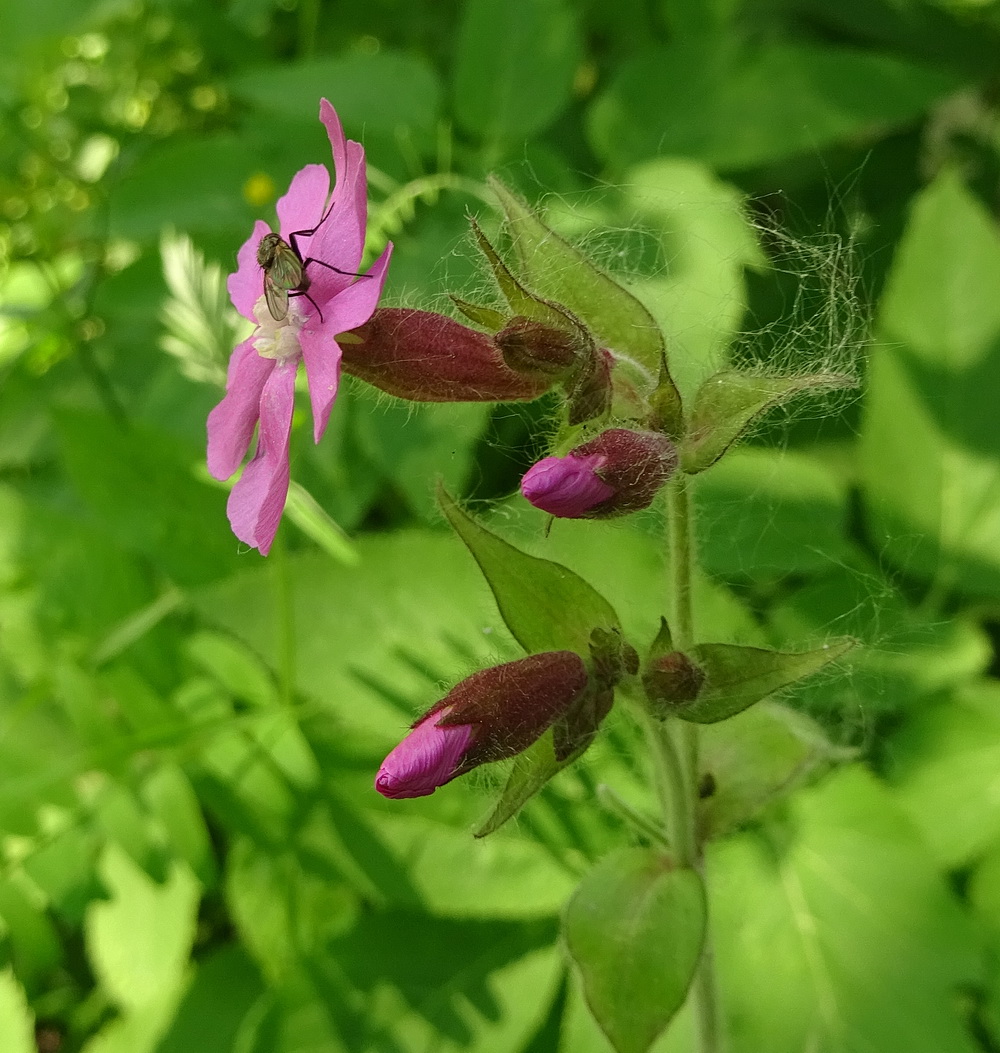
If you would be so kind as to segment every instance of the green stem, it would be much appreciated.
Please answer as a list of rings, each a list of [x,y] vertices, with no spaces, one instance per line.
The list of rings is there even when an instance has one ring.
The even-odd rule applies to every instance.
[[[287,548],[280,530],[275,539],[272,551],[276,577],[277,594],[279,686],[282,704],[290,708],[294,701],[296,673],[296,642],[293,591]]]
[[[667,493],[667,510],[670,553],[670,625],[674,648],[686,652],[695,642],[692,590],[695,553],[693,516],[688,478],[679,471],[671,481]],[[697,823],[699,771],[699,729],[695,723],[672,720],[660,726],[661,754],[666,757],[671,752],[676,759],[678,802],[671,807],[675,829],[684,824],[683,851],[678,841],[678,864],[693,867],[704,878],[704,858]],[[688,996],[696,1023],[698,1053],[719,1053],[721,1046],[710,922],[708,918],[703,951]]]

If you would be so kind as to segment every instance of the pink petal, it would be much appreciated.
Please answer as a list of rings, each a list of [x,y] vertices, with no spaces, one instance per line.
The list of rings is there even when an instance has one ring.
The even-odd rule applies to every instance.
[[[309,324],[300,331],[300,339],[308,380],[314,427],[314,441],[318,443],[326,428],[338,388],[342,353],[335,336],[360,326],[371,317],[380,298],[393,246],[390,242],[365,277],[360,278],[328,301],[317,300],[323,312],[323,323],[318,329]]]
[[[319,224],[325,213],[329,188],[329,173],[323,164],[308,164],[294,175],[287,192],[277,203],[276,208],[279,220],[280,233],[285,240],[290,242],[290,234],[311,230]],[[298,240],[303,258],[316,254],[306,250],[311,239],[304,237]]]
[[[230,493],[227,510],[234,534],[247,544],[258,548],[263,556],[268,553],[279,525],[285,502],[289,483],[288,449],[294,400],[294,386],[298,360],[287,360],[276,363],[264,387],[260,400],[260,428],[256,453]]]
[[[375,788],[383,796],[394,799],[411,798],[429,795],[452,778],[472,740],[473,730],[470,725],[440,727],[437,723],[448,711],[436,710],[421,720],[385,759],[376,777]]]
[[[235,348],[229,362],[226,394],[220,403],[210,412],[207,423],[208,441],[207,461],[210,474],[221,481],[227,479],[237,471],[247,451],[259,416],[261,394],[275,364],[274,359],[264,359],[256,353],[251,336]]]
[[[257,261],[257,250],[260,240],[270,231],[270,227],[262,220],[257,220],[251,235],[240,248],[237,254],[237,270],[227,278],[227,287],[232,303],[242,316],[252,321],[256,321],[253,311],[254,305],[263,293],[263,272]]]
[[[550,456],[534,464],[522,478],[521,490],[527,500],[540,509],[558,517],[575,518],[582,516],[591,509],[612,497],[616,491],[595,474],[608,459],[600,455],[580,457],[570,454],[564,457]]]
[[[334,108],[327,99],[323,98],[320,103],[319,118],[326,128],[332,151],[334,163],[335,182],[339,182],[346,168],[346,138],[339,117]]]
[[[346,167],[338,176],[327,221],[320,228],[310,244],[309,255],[330,264],[346,274],[340,274],[328,268],[310,267],[310,276],[313,282],[318,284],[326,296],[333,295],[351,281],[363,254],[367,219],[367,186],[363,148],[355,142],[348,142]]]

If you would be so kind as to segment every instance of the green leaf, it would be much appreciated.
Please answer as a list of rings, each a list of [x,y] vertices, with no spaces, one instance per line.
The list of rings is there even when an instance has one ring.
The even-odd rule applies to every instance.
[[[708,838],[728,833],[752,818],[768,804],[782,797],[826,765],[855,756],[855,752],[833,745],[819,724],[804,714],[777,703],[763,702],[727,720],[703,726],[699,735],[701,771],[712,778],[713,791],[700,802],[700,827]]]
[[[598,268],[581,252],[549,228],[523,200],[496,180],[491,180],[491,187],[499,198],[525,278],[540,295],[566,306],[594,332],[602,343],[617,353],[635,358],[654,378],[658,375],[664,350],[663,336],[652,316],[639,300]]]
[[[683,1004],[701,954],[706,922],[704,891],[700,877],[692,870],[674,868],[667,858],[653,849],[632,848],[607,857],[588,874],[569,903],[564,920],[564,934],[571,957],[581,972],[587,1003],[618,1053],[645,1053]]]
[[[619,630],[619,621],[611,605],[594,589],[576,574],[560,564],[526,554],[492,533],[463,511],[442,487],[437,494],[444,514],[476,560],[492,591],[505,624],[528,653],[572,649],[586,659],[590,657],[590,640],[593,629]]]
[[[729,1031],[730,1053],[799,1053],[806,1048],[826,1051],[905,1050],[911,1053],[970,1053],[979,1048],[968,1032],[955,991],[978,981],[982,965],[969,921],[908,818],[895,807],[889,792],[860,765],[842,769],[791,800],[781,825],[711,842],[706,866],[710,879],[710,910],[721,989],[727,992],[728,1019],[739,1023]]]
[[[336,58],[326,58],[267,66],[255,64],[228,82],[233,94],[249,101],[262,111],[273,113],[285,119],[316,122],[317,142],[324,134],[318,119],[319,98],[326,97],[333,103],[344,125],[388,138],[401,133],[432,135],[439,117],[441,89],[435,70],[417,54],[381,49],[374,53],[357,52]],[[332,167],[328,152],[313,159]]]
[[[145,1007],[159,1004],[167,992],[180,990],[194,937],[199,894],[198,882],[185,865],[175,863],[165,883],[160,886],[138,868],[118,846],[112,843],[104,850],[99,869],[110,896],[109,900],[94,902],[87,913],[85,928],[89,958],[102,986],[112,1000],[125,1012],[140,1011]]]
[[[169,1029],[156,1048],[156,1053],[232,1053],[242,1045],[248,1018],[265,990],[259,973],[239,946],[227,945],[199,962],[196,973],[181,1002]]]
[[[813,574],[829,572],[831,563],[845,564],[854,553],[848,537],[848,495],[846,482],[825,459],[792,450],[776,450],[747,445],[733,449],[700,478],[694,494],[698,512],[698,556],[706,570],[723,579],[743,578],[768,579],[792,573]]]
[[[977,594],[1000,595],[1000,433],[996,426],[996,394],[1000,382],[1000,231],[985,207],[962,184],[956,173],[945,171],[916,200],[906,231],[895,256],[880,310],[878,331],[883,341],[871,355],[860,446],[866,507],[879,549],[908,573],[938,580],[945,588],[953,583]]]
[[[686,402],[707,377],[725,367],[730,346],[744,328],[747,302],[746,269],[767,270],[768,262],[758,242],[758,235],[747,211],[744,192],[722,180],[707,166],[683,157],[661,157],[630,169],[623,180],[622,209],[627,223],[653,239],[653,265],[649,273],[629,276],[629,288],[651,314],[649,322],[634,319],[635,335],[665,341],[671,374]],[[646,332],[651,324],[662,332]]]
[[[458,30],[457,53],[453,87],[455,113],[464,130],[488,144],[529,138],[549,125],[570,102],[574,75],[581,58],[581,46],[574,8],[562,0],[472,0],[464,6],[464,15]]]
[[[992,680],[969,686],[943,703],[923,708],[912,716],[888,743],[887,756],[891,762],[890,773],[899,804],[907,811],[929,845],[949,870],[965,866],[1000,837],[1000,802],[995,795],[1000,764],[1000,691]]]
[[[852,387],[857,381],[846,375],[830,373],[782,377],[759,376],[734,370],[724,370],[707,379],[696,394],[686,435],[681,445],[681,469],[690,474],[701,472],[713,464],[741,437],[756,418],[801,393]]]
[[[958,85],[958,78],[888,55],[837,47],[793,43],[743,44],[732,36],[700,36],[653,49],[624,63],[610,85],[589,110],[589,134],[596,153],[619,168],[661,154],[695,158],[721,169],[744,169],[819,149],[844,140],[908,123]]]
[[[5,1053],[36,1053],[34,1022],[23,990],[12,972],[9,968],[0,972],[0,1035]]]
[[[727,719],[782,688],[814,673],[855,646],[857,641],[845,639],[828,643],[817,649],[804,652],[781,652],[761,648],[709,643],[695,645],[688,652],[695,663],[705,674],[705,679],[696,699],[675,707],[676,716],[688,721],[708,724]]]

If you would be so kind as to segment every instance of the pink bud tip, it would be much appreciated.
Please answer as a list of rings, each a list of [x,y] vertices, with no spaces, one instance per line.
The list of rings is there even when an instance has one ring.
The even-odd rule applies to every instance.
[[[439,722],[451,711],[449,707],[432,711],[414,726],[410,733],[388,755],[380,768],[375,781],[375,789],[385,797],[393,799],[413,798],[429,795],[454,777],[473,737],[473,728],[469,725],[439,726]]]
[[[521,488],[524,497],[535,506],[557,517],[570,518],[580,517],[615,494],[615,490],[595,473],[606,463],[606,457],[598,454],[580,457],[572,453],[564,457],[546,457],[532,466],[522,479]]]

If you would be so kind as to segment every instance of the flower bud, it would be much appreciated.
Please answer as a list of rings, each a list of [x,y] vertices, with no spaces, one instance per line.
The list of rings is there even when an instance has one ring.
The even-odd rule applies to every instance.
[[[486,762],[512,757],[528,747],[583,696],[589,683],[583,660],[575,652],[561,651],[535,655],[480,671],[461,682],[414,724],[410,733],[386,758],[376,776],[375,789],[389,799],[430,795],[436,788]]]
[[[705,681],[705,672],[681,651],[672,651],[652,659],[642,673],[642,681],[651,704],[665,716],[670,715],[679,707],[696,699]]]
[[[638,432],[625,429],[609,429],[562,457],[547,457],[533,465],[522,479],[521,490],[527,500],[537,507],[555,516],[567,518],[602,518],[625,514],[647,508],[677,466],[677,450],[669,439],[654,432]]]
[[[521,316],[515,316],[496,334],[495,339],[505,362],[514,371],[531,375],[537,373],[549,377],[560,378],[570,373],[579,362],[581,355],[590,351],[589,346],[582,346],[579,339],[566,329],[553,327]]]
[[[414,401],[440,402],[463,401],[516,401],[536,399],[551,386],[554,378],[538,373],[517,373],[506,365],[493,337],[437,313],[401,308],[379,308],[365,324],[337,338],[343,350],[342,367],[344,371],[394,396]]]

